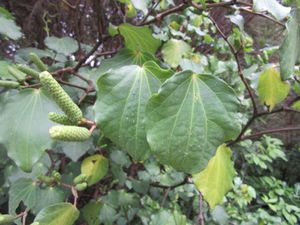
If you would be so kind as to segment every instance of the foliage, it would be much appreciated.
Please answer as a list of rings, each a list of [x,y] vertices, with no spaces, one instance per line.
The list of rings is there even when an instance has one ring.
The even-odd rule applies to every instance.
[[[134,224],[152,225],[231,224],[300,224],[299,142],[297,138],[300,128],[298,124],[300,83],[299,60],[299,10],[296,1],[254,1],[250,4],[243,1],[179,1],[117,0],[113,1],[82,1],[73,5],[67,1],[43,2],[4,1],[0,3],[0,158],[0,224],[62,225],[83,224],[93,225]],[[262,31],[258,35],[250,29],[253,24],[259,30],[265,25],[275,39],[270,41]],[[32,9],[24,20],[18,9],[25,6]],[[246,14],[257,20],[252,22]],[[38,19],[33,26],[32,18]]]

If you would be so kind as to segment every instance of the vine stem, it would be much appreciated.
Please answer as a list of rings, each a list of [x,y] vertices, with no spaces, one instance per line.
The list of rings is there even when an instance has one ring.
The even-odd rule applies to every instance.
[[[201,225],[205,225],[205,222],[203,208],[203,197],[201,192],[199,190],[198,199],[199,208],[198,223]]]
[[[253,113],[254,117],[258,112],[257,107],[255,100],[254,95],[250,87],[250,86],[246,80],[246,79],[244,76],[242,69],[241,62],[238,55],[238,51],[236,51],[234,47],[229,41],[227,37],[220,28],[214,19],[209,15],[208,16],[208,17],[216,28],[218,32],[229,47],[231,52],[233,55],[237,64],[238,70],[238,74],[244,85],[251,99],[251,100],[253,107]]]

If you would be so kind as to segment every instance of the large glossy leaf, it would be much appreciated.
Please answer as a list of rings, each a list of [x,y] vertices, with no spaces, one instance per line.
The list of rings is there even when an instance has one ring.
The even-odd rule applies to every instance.
[[[51,36],[53,37],[47,37],[45,40],[45,44],[48,48],[53,50],[59,53],[61,53],[65,55],[69,55],[72,53],[76,52],[78,49],[78,45],[76,41],[72,38],[68,37],[59,38],[55,37]]]
[[[47,207],[43,209],[43,210],[39,212],[34,221],[34,222],[38,222],[39,225],[73,225],[78,218],[79,216],[79,212],[75,206],[69,203],[59,203]]]
[[[289,92],[290,88],[289,84],[286,82],[282,81],[279,72],[273,67],[271,67],[267,69],[260,75],[258,85],[258,93],[260,101],[267,105],[269,108],[269,112],[270,110],[271,112],[275,105],[279,103],[284,100],[287,96]]]
[[[216,205],[222,203],[223,199],[225,195],[233,186],[232,182],[235,174],[233,163],[231,159],[232,152],[230,148],[229,148],[224,144],[218,148],[216,153],[214,157],[209,161],[208,166],[204,170],[197,174],[192,177],[196,186],[202,194],[204,198],[209,204],[211,208],[215,208]]]
[[[120,34],[124,37],[125,41],[125,46],[130,49],[144,52],[148,52],[152,54],[154,54],[160,45],[160,40],[154,38],[151,31],[148,26],[140,27],[134,26],[126,23],[119,26],[119,28]]]
[[[37,162],[42,155],[44,150],[51,147],[51,140],[48,133],[48,129],[54,124],[48,120],[47,116],[50,111],[59,112],[59,110],[55,104],[44,93],[41,89],[27,89],[21,91],[17,94],[10,96],[5,102],[1,102],[0,121],[0,142],[6,147],[8,154],[23,171],[31,171],[33,164]]]
[[[191,47],[185,42],[181,40],[174,39],[170,39],[167,43],[165,43],[162,49],[162,51],[163,59],[172,67],[177,67],[179,64],[180,60],[181,60],[183,55],[191,51]]]
[[[280,48],[280,53],[279,51],[280,59],[280,71],[282,79],[285,80],[289,78],[294,72],[294,65],[300,61],[300,10],[298,9],[297,9],[292,12],[291,17],[288,22],[287,25],[287,32],[284,40]]]
[[[285,18],[290,12],[291,8],[290,7],[286,7],[282,5],[276,0],[253,0],[253,10],[257,12],[260,12],[267,11],[273,15],[276,19],[281,20]]]
[[[1,34],[11,39],[16,40],[22,37],[22,34],[20,30],[21,30],[19,26],[17,26],[14,20],[5,18],[6,17],[0,17],[0,25],[1,23],[0,30],[0,34]]]
[[[144,117],[146,104],[151,95],[159,89],[161,82],[157,76],[146,65],[142,67],[134,65],[123,67],[117,70],[114,70],[104,75],[98,80],[97,85],[98,88],[97,99],[94,109],[95,110],[96,122],[107,137],[127,151],[137,161],[146,159],[149,152],[149,147],[146,138]]]
[[[179,171],[190,173],[194,173],[198,172],[206,166],[208,161],[214,153],[218,146],[228,140],[235,138],[239,131],[240,127],[235,120],[235,113],[237,112],[238,102],[233,90],[224,82],[213,76],[207,75],[200,75],[194,74],[190,71],[184,71],[174,75],[164,83],[159,92],[150,99],[146,111],[147,139],[153,153],[161,163],[170,165]]]

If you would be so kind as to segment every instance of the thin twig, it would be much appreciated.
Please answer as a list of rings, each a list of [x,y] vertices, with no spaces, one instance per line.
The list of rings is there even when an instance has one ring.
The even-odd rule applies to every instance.
[[[239,140],[242,141],[250,139],[254,139],[266,134],[277,133],[283,132],[296,131],[300,131],[300,127],[288,127],[284,128],[279,128],[267,130],[255,133],[255,134],[244,136]]]
[[[238,53],[235,49],[233,45],[231,44],[226,36],[222,31],[215,21],[212,17],[208,15],[208,17],[216,28],[218,32],[222,37],[229,47],[234,57],[238,67],[238,72],[239,76],[243,83],[251,99],[253,107],[253,115],[256,115],[258,111],[257,110],[256,102],[255,101],[254,95],[251,90],[250,86],[246,80],[243,74],[243,72],[240,59],[239,58]]]
[[[163,197],[160,207],[162,208],[164,205],[170,190],[172,189],[170,187],[166,189],[164,194]]]
[[[285,25],[279,21],[278,21],[275,19],[265,14],[257,12],[255,12],[249,9],[242,7],[240,7],[239,10],[255,15],[265,18],[285,28]]]
[[[140,25],[144,23],[145,23],[145,22],[152,13],[162,0],[158,0],[156,3],[154,0],[154,3],[151,8],[148,12],[147,15],[145,15],[143,19],[137,24]]]
[[[199,207],[198,222],[200,225],[204,225],[205,223],[204,217],[203,206],[203,198],[201,192],[199,192],[198,199]]]
[[[270,112],[267,111],[265,112],[258,113],[252,116],[248,121],[241,131],[238,137],[234,140],[228,143],[227,142],[227,146],[231,146],[243,140],[244,140],[244,138],[243,136],[248,129],[253,123],[255,120],[263,116],[271,115],[277,113],[283,112],[287,112],[300,113],[300,111],[298,110],[287,107],[284,106],[276,110],[274,110]]]
[[[186,184],[189,183],[189,179],[187,176],[183,181],[177,184],[169,186],[160,184],[158,183],[150,183],[151,186],[165,189],[170,189],[168,188],[173,189],[175,188]]]

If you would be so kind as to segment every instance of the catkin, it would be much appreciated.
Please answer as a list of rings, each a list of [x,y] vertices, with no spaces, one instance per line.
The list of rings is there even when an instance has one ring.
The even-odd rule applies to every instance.
[[[47,71],[48,69],[47,65],[43,63],[43,62],[39,57],[39,56],[34,53],[30,53],[29,56],[30,54],[30,58],[31,60],[37,67],[41,72],[43,71]]]
[[[91,135],[88,129],[84,128],[85,127],[69,126],[55,126],[51,128],[50,127],[49,133],[51,137],[52,138],[57,140],[66,141],[70,141],[79,142],[87,140]]]
[[[68,117],[72,122],[77,123],[81,120],[83,116],[81,111],[80,109],[73,101],[60,85],[53,77],[49,72],[45,71],[41,73],[40,74],[40,80],[42,85],[52,97],[53,99],[58,105],[61,109]]]
[[[0,87],[6,88],[9,89],[15,89],[20,87],[20,84],[18,82],[12,81],[0,80]]]
[[[48,118],[52,121],[59,124],[66,125],[77,125],[77,124],[73,122],[65,115],[54,113],[55,112],[51,112],[48,114]]]
[[[17,67],[17,69],[28,75],[29,75],[35,78],[35,79],[39,79],[39,72],[35,71],[37,70],[32,69],[29,67],[25,65],[18,64]]]

